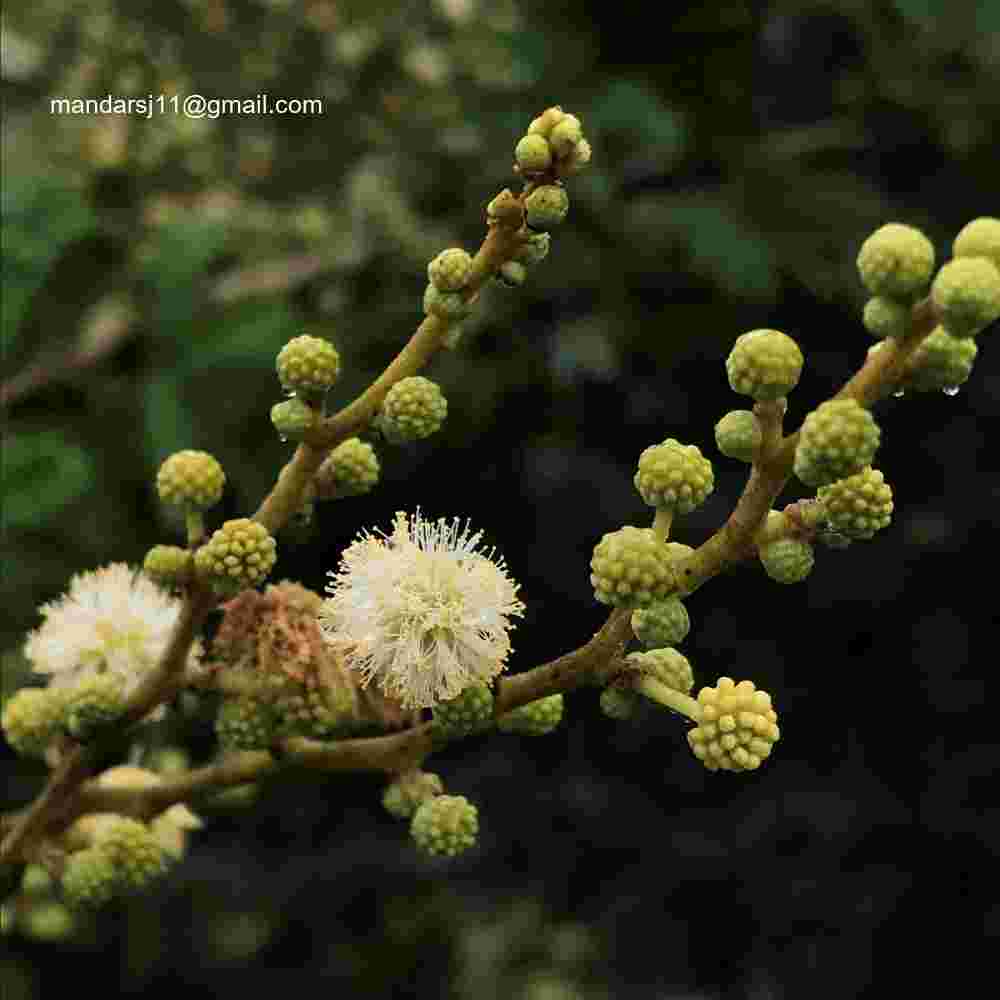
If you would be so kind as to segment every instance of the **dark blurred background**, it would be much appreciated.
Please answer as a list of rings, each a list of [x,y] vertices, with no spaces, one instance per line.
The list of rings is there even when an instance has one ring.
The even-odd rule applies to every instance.
[[[479,246],[487,200],[513,180],[512,148],[532,117],[554,102],[581,116],[595,150],[591,168],[570,183],[571,216],[521,291],[489,288],[459,347],[431,367],[450,401],[445,431],[419,446],[381,449],[383,479],[375,494],[320,507],[311,531],[282,539],[277,574],[320,589],[348,539],[404,508],[471,519],[504,554],[528,606],[510,668],[523,670],[584,642],[606,617],[588,586],[590,550],[604,532],[650,519],[630,480],[640,450],[673,435],[713,458],[718,488],[702,510],[676,524],[676,538],[696,545],[727,516],[746,471],[714,450],[713,422],[745,401],[729,392],[723,362],[736,335],[766,325],[796,337],[808,360],[788,413],[791,427],[863,362],[868,345],[854,260],[862,239],[888,220],[921,226],[946,260],[955,232],[976,215],[999,215],[1000,6],[990,0],[849,0],[665,5],[465,0],[408,3],[344,0],[39,0],[6,6],[3,25],[3,517],[5,556],[0,644],[7,692],[27,678],[19,644],[71,575],[178,539],[151,486],[159,462],[179,447],[211,450],[229,475],[217,521],[252,512],[290,452],[269,427],[276,351],[300,332],[329,337],[345,361],[334,404],[350,401],[389,361],[418,324],[426,261],[446,245]],[[706,773],[688,752],[680,719],[652,711],[630,726],[602,718],[592,690],[569,695],[563,729],[538,741],[496,736],[466,743],[433,760],[450,790],[479,803],[483,834],[477,850],[449,866],[424,862],[380,805],[380,782],[367,776],[261,789],[256,808],[218,813],[158,896],[103,914],[56,943],[16,930],[0,940],[2,1000],[52,996],[66,965],[124,997],[168,986],[189,998],[328,991],[339,997],[539,1000],[857,997],[942,940],[941,917],[973,952],[1000,929],[988,872],[995,871],[997,815],[985,792],[1000,756],[985,704],[999,636],[990,597],[1000,476],[987,445],[1000,395],[993,333],[983,334],[978,365],[961,392],[890,399],[876,410],[884,431],[879,463],[896,494],[897,516],[881,536],[843,551],[821,550],[808,583],[782,588],[749,566],[714,581],[687,602],[694,626],[684,645],[699,684],[746,675],[773,694],[784,735],[771,762],[750,777]],[[50,115],[49,98],[162,95],[322,97],[322,115],[206,118]],[[29,800],[43,771],[3,750],[6,806]],[[180,727],[196,760],[210,753],[210,721],[195,714]]]

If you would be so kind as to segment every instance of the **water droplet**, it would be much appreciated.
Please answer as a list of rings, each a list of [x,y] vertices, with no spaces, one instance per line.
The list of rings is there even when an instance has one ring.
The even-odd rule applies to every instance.
[[[950,386],[943,389],[944,394],[952,397],[957,395],[960,391],[958,386]]]
[[[892,395],[896,398],[902,398],[905,394],[904,390],[898,390],[894,391]]]
[[[283,443],[287,443],[288,439],[287,436],[283,435],[279,435],[279,440]]]

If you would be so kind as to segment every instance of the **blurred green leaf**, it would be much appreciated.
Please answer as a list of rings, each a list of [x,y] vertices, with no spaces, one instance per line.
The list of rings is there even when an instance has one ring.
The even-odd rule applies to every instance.
[[[148,459],[152,466],[157,467],[169,454],[182,449],[193,447],[194,437],[194,426],[191,411],[182,400],[180,394],[180,382],[176,373],[169,372],[150,380],[145,387],[144,410]]]
[[[665,153],[672,159],[678,159],[684,151],[686,132],[683,120],[677,113],[665,105],[658,96],[635,81],[622,80],[613,83],[605,93],[591,105],[583,121],[585,132],[593,136],[605,131],[628,132],[638,140],[637,145],[656,148],[661,155]]]

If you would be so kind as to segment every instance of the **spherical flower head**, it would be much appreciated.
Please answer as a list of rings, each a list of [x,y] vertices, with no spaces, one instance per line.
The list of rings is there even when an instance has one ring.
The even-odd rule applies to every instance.
[[[502,671],[510,649],[511,616],[523,614],[524,608],[502,558],[479,551],[481,535],[456,520],[427,521],[417,512],[413,517],[398,512],[392,534],[375,537],[366,532],[344,552],[339,570],[331,575],[327,598],[320,611],[320,622],[328,642],[345,653],[347,665],[360,672],[364,685],[374,681],[387,696],[398,699],[404,708],[424,708],[454,698],[473,683],[487,683]]]
[[[817,496],[826,511],[829,527],[850,539],[868,539],[890,523],[893,507],[892,492],[881,471],[869,467],[856,474],[819,489]]]
[[[273,743],[279,719],[271,705],[257,698],[249,697],[225,698],[216,717],[215,729],[220,745],[226,750],[234,751],[267,749]]]
[[[564,715],[564,700],[561,692],[525,704],[501,716],[498,722],[498,728],[502,731],[508,733],[533,736],[545,735],[557,728]]]
[[[435,705],[433,711],[433,718],[437,732],[444,739],[455,739],[467,736],[489,726],[493,720],[494,696],[488,685],[482,684],[475,684],[469,686],[455,698]]]
[[[322,397],[334,384],[340,372],[340,357],[335,347],[324,339],[307,335],[301,335],[289,341],[278,354],[276,361],[276,370],[282,386],[287,392],[299,394],[308,397]]]
[[[380,474],[380,464],[373,446],[355,436],[344,441],[331,451],[318,470],[314,478],[318,499],[333,499],[339,496],[359,496],[370,492],[378,482]]]
[[[107,851],[92,847],[72,854],[68,859],[61,878],[61,886],[64,899],[70,907],[76,910],[95,910],[110,902],[123,888],[113,859]]]
[[[548,136],[548,142],[557,158],[563,159],[571,155],[576,147],[583,139],[582,125],[578,117],[567,113],[552,129]]]
[[[431,772],[416,770],[401,775],[387,786],[382,799],[383,805],[390,814],[399,819],[410,819],[419,807],[426,801],[443,794],[444,786],[440,776]]]
[[[515,255],[515,261],[520,263],[527,267],[531,267],[537,265],[548,255],[551,244],[551,235],[547,233],[531,233],[526,241],[518,250]]]
[[[645,502],[659,510],[669,510],[685,515],[701,506],[714,489],[714,476],[711,462],[703,456],[697,446],[685,445],[671,438],[658,445],[647,447],[640,456],[633,483]]]
[[[589,141],[584,138],[579,141],[565,158],[559,163],[561,176],[576,174],[582,170],[590,163],[592,156],[592,147]]]
[[[99,731],[115,721],[121,716],[125,707],[124,680],[116,674],[105,673],[83,677],[76,686],[67,691],[65,706],[65,725],[70,734],[79,740],[86,741]]]
[[[654,678],[673,690],[686,694],[690,692],[694,684],[693,671],[687,658],[674,648],[661,648],[642,652],[631,653],[624,659],[630,668]]]
[[[891,337],[901,338],[907,335],[912,327],[912,309],[908,303],[881,296],[875,296],[866,303],[863,314],[863,323],[867,331],[873,336],[880,339]]]
[[[880,431],[872,415],[854,399],[846,398],[826,401],[806,416],[802,426],[794,460],[794,470],[799,479],[808,485],[816,487],[828,484],[858,471],[871,463],[880,441]]]
[[[447,401],[437,384],[422,376],[410,376],[397,381],[386,395],[379,414],[378,427],[389,440],[397,443],[422,439],[430,436],[441,428],[447,415]]]
[[[111,860],[117,871],[119,889],[124,892],[145,889],[165,873],[168,859],[147,824],[132,818],[112,813],[87,814],[76,821],[66,835],[68,840],[102,852]]]
[[[503,263],[494,276],[497,283],[506,288],[515,288],[520,287],[525,283],[527,276],[527,269],[525,265],[515,260],[511,260]]]
[[[744,334],[738,337],[726,361],[726,366],[729,383],[734,392],[750,396],[758,401],[773,401],[786,396],[798,383],[804,361],[802,353],[795,341],[784,333],[771,329],[757,329]]]
[[[20,930],[29,938],[48,943],[62,942],[72,937],[76,927],[76,922],[72,911],[65,905],[55,900],[47,900],[28,907],[19,917]]]
[[[1000,271],[1000,218],[988,217],[980,217],[970,222],[959,232],[954,241],[953,257],[982,257],[990,259]]]
[[[715,687],[705,687],[698,693],[699,716],[698,725],[687,733],[688,742],[695,756],[710,770],[744,771],[756,769],[770,755],[773,745],[780,737],[776,713],[766,692],[757,690],[749,679],[737,683],[727,677],[721,677]]]
[[[28,637],[23,651],[35,672],[52,675],[51,684],[65,688],[77,687],[83,679],[104,673],[113,674],[124,682],[123,694],[127,698],[149,672],[156,667],[165,651],[181,611],[181,602],[168,594],[143,573],[135,571],[123,562],[73,577],[68,594],[42,607],[43,624]],[[187,667],[197,667],[201,651],[197,642],[192,648]]]
[[[519,171],[524,174],[538,173],[547,170],[552,162],[552,149],[545,136],[535,133],[531,133],[522,137],[515,148],[515,160]]]
[[[676,645],[684,640],[690,630],[690,619],[686,608],[681,600],[675,596],[633,611],[631,618],[631,625],[633,632],[640,643],[648,649],[653,649]]]
[[[525,200],[526,222],[530,228],[537,231],[547,231],[557,226],[565,219],[569,209],[569,200],[567,192],[561,185],[549,184],[536,187]]]
[[[318,417],[317,411],[297,396],[278,403],[271,407],[270,416],[272,424],[282,440],[288,440],[297,441],[302,440],[306,433],[316,424]]]
[[[594,588],[596,599],[602,603],[632,609],[644,607],[669,596],[675,588],[671,564],[676,557],[651,529],[626,526],[617,531],[605,534],[594,550],[591,561],[591,583]]]
[[[22,688],[10,697],[4,705],[0,719],[6,740],[15,751],[23,755],[42,757],[51,742],[63,731],[65,698],[62,690],[49,688]]]
[[[1000,270],[990,259],[983,257],[959,257],[949,262],[940,269],[932,285],[931,296],[941,315],[941,323],[950,335],[959,337],[974,336],[982,331],[1000,316]]]
[[[901,390],[924,392],[954,390],[968,380],[978,353],[976,341],[970,337],[957,338],[952,336],[940,325],[927,337],[920,344],[910,356],[898,385]]]
[[[904,300],[912,300],[926,288],[933,271],[935,255],[932,243],[919,229],[899,223],[889,223],[879,228],[864,241],[858,255],[857,264],[862,282],[871,294]]]
[[[771,579],[782,584],[791,584],[801,582],[811,573],[814,563],[814,553],[813,546],[807,542],[792,538],[781,538],[760,547],[758,553],[764,570]]]
[[[412,838],[419,849],[432,856],[453,857],[473,847],[476,841],[479,828],[477,808],[463,796],[439,795],[424,802],[413,815],[410,830]]]
[[[554,106],[547,109],[540,115],[532,121],[528,129],[528,135],[540,135],[547,138],[550,134],[553,128],[567,116],[560,106]]]
[[[220,500],[225,482],[225,475],[221,466],[213,456],[203,451],[183,450],[170,455],[161,465],[158,471],[156,483],[159,496],[164,503],[192,510],[205,510],[213,506]]]
[[[423,306],[425,314],[436,317],[450,323],[459,321],[471,311],[471,305],[462,292],[452,292],[442,291],[431,283],[426,286],[423,302]]]
[[[195,554],[195,568],[199,576],[219,591],[233,593],[264,581],[276,562],[276,542],[263,525],[248,518],[226,521]]]
[[[471,273],[472,257],[462,248],[455,247],[444,250],[431,260],[427,269],[428,280],[438,290],[442,292],[456,292],[462,289],[467,283]]]
[[[746,463],[752,462],[755,450],[759,447],[762,439],[761,428],[754,414],[748,410],[733,410],[724,415],[716,424],[714,429],[716,444],[722,454]]]
[[[179,587],[190,581],[193,571],[193,559],[190,551],[178,546],[158,545],[152,547],[146,554],[143,565],[143,570],[147,576],[163,587]]]

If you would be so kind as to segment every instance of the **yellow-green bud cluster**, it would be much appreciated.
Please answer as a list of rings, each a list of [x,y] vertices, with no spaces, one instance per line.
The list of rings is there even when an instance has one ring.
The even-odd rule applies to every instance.
[[[876,295],[867,302],[863,314],[863,323],[867,331],[873,336],[879,339],[890,337],[902,338],[908,334],[912,327],[912,311],[910,303]]]
[[[215,587],[225,592],[233,592],[260,584],[271,571],[276,560],[276,542],[263,525],[250,519],[242,518],[225,522],[195,554],[195,565],[198,575]]]
[[[711,462],[704,457],[697,446],[682,444],[671,437],[661,444],[648,447],[640,454],[634,485],[646,503],[660,510],[668,510],[683,514],[689,513],[701,505],[714,489],[714,477]]]
[[[272,424],[283,440],[300,441],[317,421],[317,411],[297,396],[271,406],[270,416]]]
[[[958,257],[947,263],[939,270],[931,289],[931,296],[940,313],[942,326],[954,337],[968,337],[975,336],[1000,317],[1000,270],[988,257]]]
[[[452,857],[464,852],[475,845],[479,829],[478,812],[475,806],[463,796],[440,795],[423,802],[416,811],[411,820],[410,833],[417,847],[423,852],[432,856]]]
[[[166,587],[180,587],[190,580],[193,568],[192,552],[178,546],[156,545],[147,552],[143,565],[144,572],[157,583]]]
[[[514,709],[499,718],[498,727],[502,732],[532,736],[545,735],[553,731],[561,722],[564,711],[563,694],[557,693],[531,702]]]
[[[546,171],[551,165],[553,157],[551,148],[547,139],[543,135],[533,134],[526,135],[520,139],[515,148],[515,160],[519,171],[523,174],[537,173]]]
[[[647,607],[634,610],[631,617],[631,625],[633,632],[640,643],[648,649],[677,645],[684,640],[690,629],[690,620],[686,607],[678,597],[670,597],[665,600],[655,602]]]
[[[124,682],[120,677],[107,673],[89,676],[67,693],[65,705],[65,725],[70,734],[82,741],[92,737],[94,733],[118,719],[125,709]]]
[[[802,540],[790,538],[781,538],[759,547],[758,552],[760,560],[767,575],[776,582],[790,584],[801,582],[811,573],[814,563],[814,552],[811,544]]]
[[[380,464],[373,446],[355,436],[344,441],[331,451],[320,467],[315,477],[317,495],[322,499],[330,499],[340,496],[356,496],[368,493],[377,484],[380,473]]]
[[[526,220],[528,227],[536,231],[547,231],[557,226],[565,219],[569,209],[569,198],[564,188],[558,184],[546,184],[535,188],[528,196],[525,201]]]
[[[1000,271],[1000,218],[988,217],[980,217],[970,222],[959,232],[954,241],[953,257],[981,257],[990,259]]]
[[[441,779],[437,774],[417,770],[401,776],[387,786],[383,794],[382,802],[385,809],[393,816],[399,819],[410,819],[416,811],[423,803],[443,794],[444,787]]]
[[[617,531],[605,534],[595,548],[591,560],[591,581],[597,600],[605,604],[629,608],[645,607],[668,596],[676,589],[670,563],[676,558],[650,528],[627,526]]]
[[[6,701],[0,720],[7,742],[18,753],[29,756],[42,756],[47,747],[63,729],[65,699],[63,690],[56,688],[31,688],[21,688]]]
[[[864,241],[858,254],[857,265],[862,282],[871,294],[911,302],[926,289],[934,267],[935,255],[932,243],[920,230],[904,224],[890,223],[879,228]]]
[[[433,708],[433,719],[437,733],[444,739],[455,739],[464,737],[489,726],[493,719],[494,697],[489,687],[484,684],[474,684],[465,689],[454,699],[436,704]]]
[[[45,866],[37,863],[31,863],[26,865],[21,877],[21,892],[28,896],[39,896],[48,894],[52,890],[53,880]]]
[[[159,468],[156,482],[158,494],[164,503],[194,510],[206,510],[220,500],[225,482],[225,475],[221,466],[213,456],[203,451],[183,450],[168,457]]]
[[[428,284],[425,290],[423,305],[425,314],[434,316],[450,323],[462,319],[470,312],[471,306],[462,292],[451,292],[441,291],[432,284]]]
[[[447,415],[447,401],[437,384],[422,376],[410,376],[399,381],[389,390],[383,402],[378,419],[378,427],[387,440],[398,443],[426,438],[440,429]]]
[[[817,496],[826,511],[829,527],[851,539],[868,539],[890,523],[893,507],[892,492],[881,471],[869,467],[856,474],[819,489]]]
[[[123,890],[114,861],[106,850],[96,847],[91,847],[70,855],[61,878],[62,894],[68,905],[77,910],[95,910],[105,905]]]
[[[641,652],[630,653],[625,659],[630,667],[659,681],[673,690],[686,694],[691,691],[694,684],[693,671],[687,658],[674,648],[662,648]]]
[[[727,677],[721,677],[715,687],[704,687],[698,694],[699,717],[697,726],[687,733],[688,743],[696,757],[710,770],[743,771],[757,769],[770,754],[774,744],[780,737],[776,713],[766,692],[757,690],[749,679],[737,683]]]
[[[870,413],[854,399],[829,399],[806,416],[802,426],[794,460],[794,470],[799,479],[808,485],[816,487],[828,484],[858,471],[871,463],[880,441],[880,430]]]
[[[602,712],[608,717],[616,721],[624,721],[632,718],[635,713],[640,698],[635,692],[616,685],[611,685],[602,691],[599,702]]]
[[[121,816],[113,816],[100,826],[92,847],[108,856],[116,868],[119,887],[124,891],[142,890],[164,874],[166,867],[166,857],[155,836],[146,824],[132,818]]]
[[[302,395],[308,399],[324,395],[335,383],[340,371],[340,357],[335,347],[324,339],[308,335],[301,335],[289,341],[278,354],[276,361],[276,370],[282,386],[286,391]]]
[[[898,385],[899,389],[920,392],[952,390],[964,383],[970,376],[979,349],[974,338],[960,338],[952,336],[939,326],[921,342],[908,359]],[[876,343],[872,349],[877,349],[882,346]]]
[[[428,281],[438,290],[442,292],[458,292],[467,284],[471,274],[472,262],[471,256],[462,248],[454,247],[443,251],[430,261],[427,268]]]
[[[726,366],[729,383],[734,392],[753,397],[756,401],[773,401],[787,395],[798,383],[804,361],[802,353],[795,341],[784,333],[771,329],[757,329],[744,334],[738,337],[726,361]]]
[[[515,151],[518,169],[523,173],[529,174],[547,170],[554,159],[557,171],[560,175],[573,174],[584,168],[589,163],[592,153],[591,144],[583,137],[581,121],[575,116],[565,113],[560,107],[556,106],[548,109],[532,121],[527,136],[522,139]],[[549,155],[546,163],[545,151],[536,137],[544,138]]]
[[[518,249],[513,260],[527,267],[531,267],[537,265],[548,255],[551,244],[551,235],[546,232],[541,233],[531,233],[524,244]]]
[[[762,438],[761,428],[754,414],[747,410],[733,410],[724,415],[716,424],[714,430],[717,447],[723,455],[748,463],[753,461],[754,452],[759,448]]]
[[[267,749],[274,739],[278,723],[277,714],[271,705],[252,697],[226,698],[221,705],[215,723],[215,731],[220,744],[224,749],[234,751]]]

